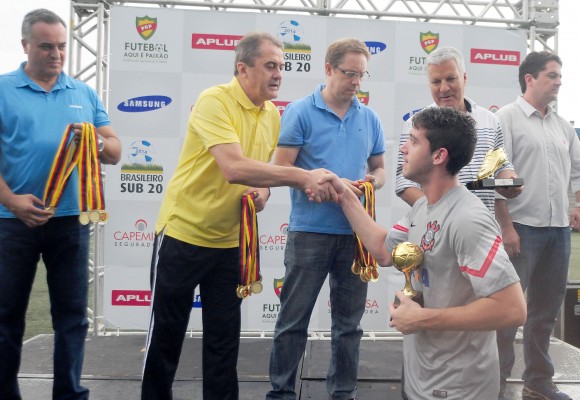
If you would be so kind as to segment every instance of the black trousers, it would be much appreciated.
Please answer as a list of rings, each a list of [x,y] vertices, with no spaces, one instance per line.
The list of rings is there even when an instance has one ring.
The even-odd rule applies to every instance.
[[[202,364],[203,368],[203,400],[238,400],[237,364],[240,330],[240,311],[241,299],[236,296],[236,288],[239,281],[239,248],[220,249],[195,246],[161,234],[156,237],[152,262],[151,278],[152,282],[152,311],[147,341],[143,375],[141,400],[159,399],[168,400],[172,399],[172,385],[179,361],[194,298],[194,290],[199,284],[202,307],[203,339]],[[199,357],[197,353],[186,357]],[[188,362],[186,358],[181,362]]]

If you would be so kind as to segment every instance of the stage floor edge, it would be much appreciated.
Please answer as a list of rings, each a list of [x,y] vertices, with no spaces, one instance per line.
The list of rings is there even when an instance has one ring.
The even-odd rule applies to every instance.
[[[89,336],[86,341],[85,360],[83,369],[82,384],[90,390],[90,400],[137,400],[140,396],[140,384],[145,342],[145,334],[110,334],[103,336]],[[400,382],[402,354],[402,336],[394,332],[365,334],[361,343],[358,377],[358,399],[372,400],[379,399],[400,400]],[[268,379],[269,356],[272,345],[271,333],[263,334],[252,333],[246,337],[242,334],[238,366],[240,400],[250,400],[263,399],[270,386]],[[51,400],[53,335],[39,335],[25,342],[19,379],[23,400]],[[300,363],[296,386],[298,399],[327,399],[325,380],[330,354],[329,332],[310,334],[305,353]],[[201,335],[188,335],[184,343],[181,359],[174,385],[174,400],[202,400],[201,345]],[[551,344],[550,351],[556,370],[554,379],[560,389],[576,399],[580,399],[580,349],[554,338]],[[523,369],[523,358],[520,334],[515,343],[516,363],[512,376],[520,378]],[[522,381],[514,378],[508,381],[508,399],[521,400]]]

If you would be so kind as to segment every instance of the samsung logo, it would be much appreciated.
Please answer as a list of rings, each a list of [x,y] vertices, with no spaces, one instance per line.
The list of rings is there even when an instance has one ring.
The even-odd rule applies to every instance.
[[[386,44],[382,42],[372,41],[366,41],[365,43],[368,49],[372,56],[373,55],[379,53],[383,51],[387,48]]]
[[[406,121],[413,117],[413,115],[417,113],[423,109],[424,108],[418,108],[420,109],[416,109],[408,113],[403,116],[403,121]]]
[[[117,110],[124,112],[144,112],[151,111],[166,107],[168,105],[172,102],[172,98],[165,96],[159,96],[155,95],[153,96],[143,96],[129,99],[122,102],[117,106]]]

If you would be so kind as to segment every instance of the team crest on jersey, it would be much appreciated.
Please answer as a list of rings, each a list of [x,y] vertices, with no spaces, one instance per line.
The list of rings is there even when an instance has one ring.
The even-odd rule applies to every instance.
[[[440,226],[436,220],[427,224],[427,229],[421,240],[421,247],[424,252],[430,250],[432,250],[435,244],[435,234],[440,230]]]
[[[152,18],[148,16],[142,17],[136,17],[135,21],[136,29],[139,35],[145,40],[147,40],[151,38],[155,32],[157,28],[157,18]]]

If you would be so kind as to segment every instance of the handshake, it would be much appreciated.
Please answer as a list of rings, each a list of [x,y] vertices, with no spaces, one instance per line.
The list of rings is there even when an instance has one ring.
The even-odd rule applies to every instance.
[[[377,184],[374,175],[366,175],[365,180],[358,180],[354,181],[344,178],[340,178],[335,174],[325,169],[315,169],[317,170],[308,171],[309,177],[304,187],[304,190],[310,201],[319,202],[328,202],[341,203],[344,197],[352,193],[357,197],[363,196],[363,183],[366,181],[371,182],[376,188]]]

